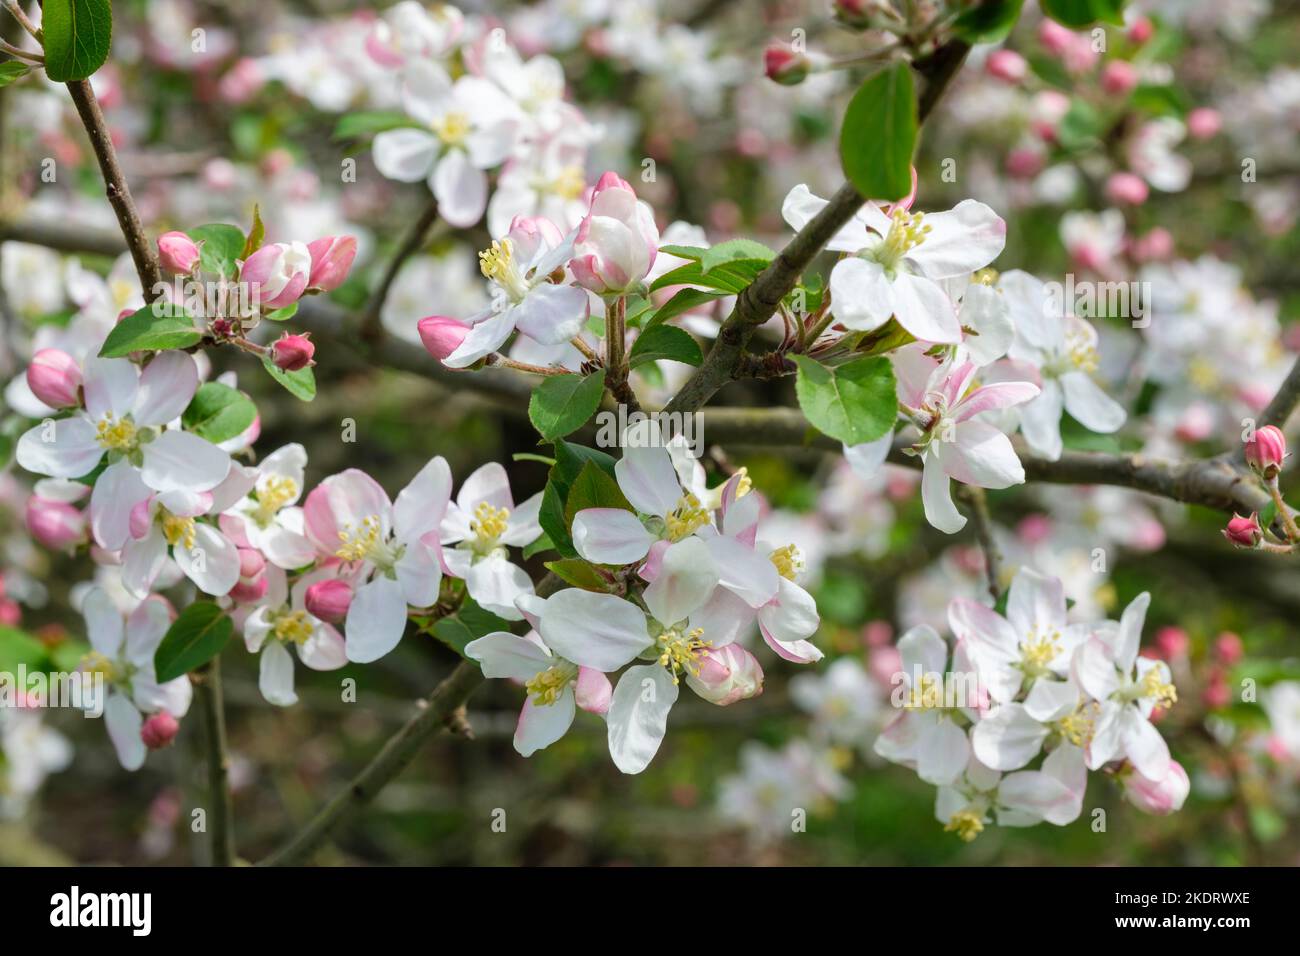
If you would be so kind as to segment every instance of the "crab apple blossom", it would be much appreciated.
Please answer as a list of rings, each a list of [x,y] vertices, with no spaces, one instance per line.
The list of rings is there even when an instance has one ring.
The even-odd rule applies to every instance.
[[[26,372],[27,383],[33,395],[46,405],[56,409],[77,407],[81,402],[82,374],[80,366],[76,359],[61,350],[52,348],[39,350],[33,355]]]
[[[209,493],[172,492],[151,495],[135,504],[129,518],[129,537],[121,549],[123,586],[136,597],[144,598],[153,587],[169,555],[189,579],[204,593],[219,596],[229,593],[240,578],[241,560],[237,547],[214,525],[200,519],[213,511],[213,496]]]
[[[315,347],[309,337],[311,333],[292,334],[286,333],[271,346],[271,359],[277,367],[288,372],[298,371],[316,364],[313,358]]]
[[[1166,774],[1159,779],[1149,779],[1130,766],[1120,771],[1124,796],[1132,804],[1144,812],[1156,815],[1168,815],[1181,809],[1191,789],[1190,781],[1184,768],[1176,761],[1170,760]]]
[[[437,533],[447,508],[452,484],[450,470],[444,458],[434,457],[420,471],[392,502],[376,480],[354,468],[327,478],[309,494],[303,508],[305,534],[321,558],[341,560],[356,591],[347,613],[345,626],[347,659],[361,664],[377,660],[395,649],[406,627],[408,606],[425,609],[436,602],[442,575],[442,552]]]
[[[1251,439],[1245,443],[1245,456],[1248,463],[1258,474],[1266,480],[1274,479],[1280,471],[1287,455],[1286,438],[1278,426],[1268,425],[1255,430]]]
[[[774,41],[765,48],[763,54],[765,75],[769,79],[786,86],[793,86],[802,83],[812,71],[813,63],[806,54],[794,52],[785,42]]]
[[[521,595],[532,594],[533,586],[527,573],[508,559],[508,546],[522,547],[536,540],[542,532],[537,518],[543,495],[539,493],[516,506],[504,467],[497,463],[488,463],[473,472],[462,485],[454,502],[448,502],[440,527],[444,565],[452,575],[464,579],[471,598],[482,607],[508,620],[521,620],[523,616],[515,604]]]
[[[1246,548],[1256,548],[1263,539],[1263,531],[1260,527],[1257,514],[1253,513],[1247,517],[1235,514],[1228,522],[1226,527],[1222,532],[1226,539],[1235,545]]]
[[[337,578],[328,578],[311,584],[307,589],[304,596],[304,607],[309,613],[322,620],[333,624],[342,623],[345,619],[354,595],[353,589],[347,582]]]
[[[1018,84],[1024,81],[1028,74],[1028,64],[1024,57],[1013,51],[1005,49],[999,49],[990,54],[985,62],[985,69],[991,76],[1012,84]]]
[[[418,322],[419,337],[425,348],[432,356],[440,361],[447,359],[459,348],[471,330],[471,326],[457,319],[446,316],[428,316]]]
[[[314,616],[305,606],[305,594],[313,584],[311,574],[287,588],[284,571],[270,566],[267,570],[268,589],[264,600],[243,622],[243,631],[246,649],[251,653],[259,655],[259,689],[266,700],[275,706],[292,706],[298,699],[294,689],[294,664],[288,649],[292,645],[300,661],[309,668],[319,671],[337,670],[347,664],[348,658],[344,639],[332,625]]]
[[[306,244],[297,241],[288,243],[268,243],[252,253],[241,265],[239,280],[247,285],[256,302],[264,309],[279,309],[295,303],[306,290],[312,269],[312,256]]]
[[[90,489],[83,484],[65,479],[43,479],[37,482],[25,508],[25,523],[30,535],[45,547],[61,551],[76,547],[87,540],[87,518],[77,504],[90,494]]]
[[[1005,245],[1006,225],[986,204],[966,199],[951,211],[931,214],[914,213],[898,204],[888,209],[870,201],[825,245],[828,249],[851,254],[836,264],[830,276],[833,315],[849,329],[870,330],[881,326],[892,317],[918,340],[954,344],[962,339],[956,308],[940,283],[981,270],[996,258]],[[792,228],[803,229],[828,202],[812,194],[806,186],[798,185],[785,198],[781,214]]]
[[[161,711],[146,718],[141,726],[141,739],[148,750],[157,750],[170,746],[179,730],[179,723],[173,715],[166,711]]]
[[[392,68],[400,67],[411,58],[446,55],[454,46],[464,30],[464,15],[455,6],[440,4],[429,10],[417,0],[402,0],[384,12],[374,23],[366,37],[364,46],[367,53],[379,65]]]
[[[548,219],[516,217],[505,237],[493,241],[489,249],[479,253],[481,271],[490,284],[495,305],[468,320],[473,326],[457,348],[442,363],[450,368],[465,368],[500,348],[516,330],[541,344],[551,346],[566,343],[581,332],[589,311],[588,293],[580,287],[563,284],[565,267],[573,254],[574,235],[563,236],[557,226]]]
[[[654,264],[660,240],[653,214],[648,205],[638,199],[630,184],[612,172],[605,172],[593,189],[589,211],[579,225],[574,243],[574,254],[569,266],[577,283],[590,291],[603,295],[630,291],[640,285]]]
[[[940,788],[936,797],[935,816],[948,832],[954,832],[962,841],[970,842],[980,834],[988,823],[995,822],[1001,826],[1021,827],[1046,822],[1059,826],[1067,825],[1080,817],[1086,784],[1086,771],[1078,748],[1066,744],[1047,756],[1041,770],[1019,771],[1005,775],[983,765],[974,756],[957,782]]]
[[[88,359],[83,367],[85,404],[70,417],[39,424],[20,437],[15,455],[21,466],[34,473],[61,478],[80,478],[92,472],[106,457],[109,465],[95,481],[89,508],[92,533],[97,543],[110,551],[120,550],[130,536],[130,520],[133,509],[153,493],[196,494],[213,490],[226,479],[232,463],[227,452],[173,425],[189,404],[198,386],[198,373],[193,359],[183,352],[161,352],[141,371],[127,359]]]
[[[325,292],[333,291],[345,280],[357,253],[357,239],[349,235],[323,237],[306,245],[312,260],[307,289]]]
[[[176,719],[184,717],[191,703],[192,691],[189,679],[184,676],[162,683],[155,680],[154,655],[172,620],[172,610],[162,598],[151,597],[142,602],[125,618],[102,588],[90,588],[83,599],[82,609],[92,650],[80,664],[83,670],[102,674],[109,689],[103,708],[106,728],[121,764],[127,770],[138,770],[143,764],[147,749],[142,734],[146,716],[166,712]]]
[[[241,547],[253,549],[264,555],[269,562],[286,570],[302,568],[312,563],[316,556],[315,546],[305,535],[303,510],[297,505],[305,486],[306,451],[300,444],[290,443],[267,455],[254,470],[238,466],[248,484],[247,493],[223,511],[219,521],[222,531]]]
[[[160,263],[163,269],[174,274],[187,275],[193,271],[200,259],[200,251],[198,246],[185,232],[173,231],[160,236],[157,243]]]

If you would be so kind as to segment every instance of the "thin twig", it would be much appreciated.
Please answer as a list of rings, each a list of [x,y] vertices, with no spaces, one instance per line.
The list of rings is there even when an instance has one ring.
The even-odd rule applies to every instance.
[[[406,261],[424,247],[427,235],[437,221],[438,205],[436,200],[431,199],[419,217],[404,236],[383,277],[370,298],[360,326],[360,335],[366,341],[377,342],[383,338],[384,332],[381,319],[383,307],[393,284]]]
[[[984,557],[988,591],[996,603],[1001,597],[1001,556],[994,539],[992,531],[992,523],[984,489],[968,485],[958,484],[959,493],[969,506],[971,521],[976,538]]]
[[[216,866],[231,866],[235,860],[235,840],[232,802],[228,779],[229,765],[219,656],[195,674],[194,684],[202,715],[207,772],[208,804],[206,816],[211,848],[211,865]]]

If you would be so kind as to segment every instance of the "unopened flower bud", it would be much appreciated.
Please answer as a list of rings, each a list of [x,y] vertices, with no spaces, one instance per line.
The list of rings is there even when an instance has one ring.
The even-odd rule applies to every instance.
[[[985,62],[985,69],[988,74],[998,79],[1011,84],[1020,84],[1028,74],[1028,64],[1024,57],[1014,51],[1006,49],[1000,49],[991,53]]]
[[[1165,815],[1178,811],[1182,806],[1190,791],[1190,782],[1185,770],[1177,761],[1171,760],[1165,777],[1160,780],[1150,780],[1134,770],[1123,775],[1123,790],[1125,798],[1141,811],[1152,814]]]
[[[688,673],[686,679],[689,686],[703,699],[720,706],[724,706],[759,695],[762,691],[763,671],[756,658],[738,644],[730,644],[722,647],[705,651],[699,660],[700,665],[696,674]]]
[[[304,599],[306,610],[320,620],[332,623],[340,623],[345,619],[353,597],[353,589],[346,582],[339,579],[327,579],[308,586]]]
[[[280,309],[297,301],[307,286],[312,268],[312,257],[306,245],[300,242],[266,244],[250,255],[241,267],[240,280],[256,292],[258,304],[265,309]]]
[[[166,711],[160,711],[146,718],[141,728],[141,739],[149,750],[157,750],[169,746],[175,738],[179,730],[179,724],[175,717]]]
[[[422,343],[430,354],[441,361],[447,358],[459,347],[470,330],[470,326],[452,317],[435,315],[421,319],[418,324],[418,330]]]
[[[770,79],[782,85],[794,86],[802,83],[810,73],[812,65],[810,59],[804,54],[795,52],[785,43],[774,41],[765,48],[764,55],[765,74]]]
[[[200,252],[196,243],[183,232],[173,231],[164,234],[158,238],[158,245],[160,264],[164,270],[177,274],[189,274],[199,261]]]
[[[1127,34],[1128,38],[1134,43],[1138,45],[1142,45],[1149,41],[1154,34],[1154,26],[1151,20],[1146,17],[1138,17],[1129,28]]]
[[[25,512],[26,525],[29,532],[40,544],[53,550],[65,550],[85,540],[86,530],[86,520],[82,512],[68,502],[48,499],[34,495],[27,500]]]
[[[261,575],[252,580],[238,580],[229,593],[231,600],[239,604],[250,604],[261,600],[266,594],[269,589],[269,581],[265,575]]]
[[[237,548],[240,565],[240,577],[247,580],[255,579],[264,571],[266,564],[264,556],[256,548]]]
[[[840,23],[848,28],[861,30],[869,28],[871,24],[870,16],[876,4],[871,0],[833,0],[832,8],[835,19]]]
[[[1121,60],[1111,60],[1106,63],[1101,72],[1100,85],[1105,92],[1113,96],[1126,96],[1138,85],[1138,71],[1131,63]]]
[[[80,404],[80,391],[82,384],[82,375],[79,365],[71,355],[58,349],[50,348],[37,351],[27,369],[26,376],[28,385],[32,392],[41,402],[54,408],[76,407]]]
[[[272,360],[277,367],[288,372],[294,372],[314,365],[314,346],[309,339],[310,333],[291,334],[287,333],[272,345]]]
[[[346,278],[357,252],[357,242],[356,237],[345,235],[325,237],[308,244],[308,248],[311,258],[311,269],[308,284],[309,288],[327,292],[336,289]]]
[[[1232,666],[1239,662],[1244,655],[1244,645],[1240,636],[1232,632],[1223,632],[1217,638],[1214,644],[1214,652],[1219,661],[1226,666]]]
[[[1212,138],[1218,134],[1222,127],[1222,116],[1217,110],[1207,107],[1201,107],[1192,110],[1188,115],[1186,121],[1189,134],[1195,139],[1203,140]]]
[[[1278,427],[1270,425],[1255,430],[1252,440],[1245,442],[1245,458],[1250,465],[1264,480],[1270,480],[1276,477],[1287,454],[1286,439]]]
[[[1263,533],[1258,521],[1258,516],[1255,512],[1248,517],[1237,515],[1230,519],[1223,533],[1226,539],[1238,547],[1254,548],[1262,541]]]
[[[1129,172],[1115,172],[1107,181],[1105,188],[1106,195],[1111,202],[1123,205],[1140,205],[1146,201],[1149,195],[1149,189],[1146,183],[1141,177]]]

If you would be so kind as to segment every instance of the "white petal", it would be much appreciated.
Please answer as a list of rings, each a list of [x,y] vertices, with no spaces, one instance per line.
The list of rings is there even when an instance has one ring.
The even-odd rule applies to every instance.
[[[470,595],[481,607],[507,620],[523,620],[523,615],[516,606],[516,599],[533,592],[532,580],[524,570],[500,555],[491,555],[473,563],[465,577],[466,585]]]
[[[555,664],[555,659],[536,644],[522,637],[505,632],[492,632],[467,644],[464,650],[467,657],[480,662],[483,675],[488,678],[502,678],[526,681]]]
[[[644,446],[625,447],[623,457],[615,464],[615,473],[620,488],[631,504],[641,513],[663,517],[674,509],[683,494],[668,451],[663,446]]]
[[[719,567],[715,562],[709,546],[701,538],[689,537],[668,547],[664,552],[659,572],[655,579],[644,591],[644,598],[651,613],[662,624],[670,626],[684,620],[703,605],[719,582]]]
[[[87,636],[96,652],[110,658],[115,658],[123,651],[124,637],[124,626],[123,617],[104,590],[96,586],[87,591],[83,601],[81,610],[87,624]]]
[[[122,767],[129,771],[137,770],[143,765],[147,751],[141,736],[143,720],[139,711],[124,695],[115,692],[110,694],[104,708],[105,725]]]
[[[1045,377],[1040,395],[1019,408],[1021,432],[1032,450],[1050,460],[1059,460],[1063,448],[1060,427],[1063,400],[1060,385],[1056,380]]]
[[[132,362],[124,358],[104,359],[93,357],[86,360],[83,367],[85,405],[90,418],[97,421],[110,413],[119,418],[133,410],[140,372]]]
[[[212,490],[225,479],[231,467],[230,455],[216,446],[194,435],[182,431],[168,430],[144,446],[141,478],[148,487],[160,492],[183,490],[195,492]]]
[[[657,664],[631,666],[620,679],[614,691],[607,716],[609,749],[613,761],[623,773],[632,774],[641,773],[654,757],[666,732],[666,723],[669,712],[678,697],[679,689],[665,668]]]
[[[582,331],[588,317],[589,299],[585,290],[574,286],[564,286],[544,283],[534,289],[515,307],[514,321],[519,331],[543,345],[560,345],[568,342]]]
[[[640,560],[645,557],[654,538],[633,512],[618,508],[595,508],[581,510],[575,515],[572,527],[573,542],[578,554],[592,563],[611,565],[626,565]]]
[[[934,453],[926,455],[923,467],[922,494],[925,515],[928,522],[939,531],[949,534],[954,534],[965,526],[966,518],[959,513],[951,499],[948,475],[938,457]]]
[[[418,129],[400,128],[381,132],[376,135],[373,144],[373,157],[376,168],[387,178],[405,182],[415,182],[426,178],[434,166],[435,159],[440,148],[440,141],[430,133]]]
[[[204,593],[215,596],[227,595],[239,580],[240,560],[236,547],[221,533],[209,525],[198,523],[195,528],[195,548],[187,548],[182,541],[173,547],[173,557],[184,573]]]
[[[1024,482],[1024,470],[1007,436],[993,426],[983,422],[972,420],[957,424],[954,428],[955,441],[947,442],[939,441],[933,446],[948,475],[957,481],[989,489],[1000,489]]]
[[[1090,430],[1099,433],[1113,433],[1123,425],[1126,419],[1125,409],[1106,394],[1091,377],[1082,372],[1072,372],[1061,376],[1061,384],[1064,390],[1064,402],[1066,410],[1078,421]]]
[[[892,285],[895,304],[895,316],[899,324],[918,339],[925,342],[954,343],[961,341],[961,328],[954,305],[940,286],[929,278],[899,272]]]
[[[84,417],[76,416],[65,419],[53,420],[36,425],[21,436],[16,447],[16,460],[21,467],[33,473],[59,478],[79,478],[91,472],[103,457],[104,449],[98,444],[96,426]]]
[[[393,506],[394,532],[401,541],[412,542],[439,528],[450,497],[452,482],[450,467],[444,458],[437,456],[429,461],[397,496]]]
[[[855,474],[864,481],[874,477],[884,463],[892,446],[894,434],[891,429],[887,434],[874,441],[853,446],[843,445],[843,454]]]
[[[1130,706],[1125,708],[1120,718],[1120,728],[1121,746],[1139,773],[1151,780],[1163,780],[1169,771],[1170,757],[1168,746],[1159,732],[1135,707]]]
[[[458,228],[467,228],[480,221],[486,208],[488,184],[486,174],[474,166],[466,152],[458,148],[452,148],[437,162],[430,179],[430,187],[438,202],[440,216],[451,225]]]
[[[878,263],[855,257],[841,260],[833,267],[830,278],[830,289],[832,297],[832,311],[837,320],[853,330],[871,330],[885,323],[894,314],[897,304],[894,286]]]
[[[290,706],[298,702],[298,698],[294,690],[294,666],[292,657],[281,641],[271,641],[262,651],[259,664],[259,689],[266,700],[275,706]]]
[[[1048,733],[1048,727],[1031,717],[1022,705],[1015,703],[1006,703],[999,706],[977,723],[971,733],[971,743],[975,756],[987,766],[995,770],[1008,771],[1020,769],[1037,756]]]
[[[368,663],[379,659],[391,652],[401,640],[407,621],[406,602],[400,585],[394,580],[381,576],[357,589],[347,614],[345,632],[349,660],[358,663]]]
[[[526,698],[520,714],[513,741],[515,748],[522,756],[527,757],[559,740],[571,726],[575,715],[575,699],[572,688],[566,688],[554,703],[547,705],[538,705],[531,696]]]
[[[724,587],[736,594],[752,607],[758,608],[770,601],[778,592],[779,583],[783,580],[770,559],[732,537],[715,535],[707,539],[708,548],[716,564],[719,582]]]
[[[109,466],[96,480],[89,507],[89,515],[93,537],[100,546],[109,551],[119,551],[130,538],[130,515],[137,505],[149,497],[150,492],[141,479],[138,471],[124,460]]]
[[[187,353],[179,351],[167,351],[155,356],[140,376],[133,411],[133,420],[139,426],[158,426],[166,424],[179,417],[190,403],[198,386],[198,370],[193,358]]]
[[[962,775],[970,756],[970,745],[965,731],[948,720],[939,720],[922,733],[917,745],[917,774],[924,781],[938,785],[946,785],[954,782]]]
[[[605,672],[615,671],[633,659],[651,644],[643,612],[634,605],[616,596],[566,588],[549,597],[540,617],[538,629],[543,639],[553,652],[575,663]]]

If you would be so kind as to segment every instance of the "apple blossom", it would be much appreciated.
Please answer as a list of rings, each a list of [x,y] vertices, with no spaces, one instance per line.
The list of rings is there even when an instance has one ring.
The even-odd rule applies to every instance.
[[[241,266],[239,279],[249,287],[250,294],[262,309],[279,309],[292,304],[300,298],[307,287],[312,268],[312,256],[304,242],[272,243],[264,245],[248,257]]]
[[[91,493],[84,484],[64,479],[43,479],[36,483],[34,490],[25,507],[25,524],[30,534],[45,547],[62,551],[71,549],[85,542],[87,538],[87,524],[85,515],[75,504]]]
[[[687,673],[686,682],[698,696],[719,706],[727,706],[741,700],[752,698],[762,693],[763,685],[763,672],[759,663],[749,651],[734,642],[717,649],[705,649],[701,655],[701,662],[697,673]]]
[[[336,670],[346,665],[349,659],[343,638],[332,625],[315,617],[304,605],[305,593],[311,585],[309,578],[303,578],[287,590],[284,572],[277,568],[267,568],[268,590],[264,602],[251,613],[243,623],[245,645],[250,653],[259,654],[259,689],[266,700],[275,706],[292,706],[298,699],[294,689],[294,666],[287,647],[292,646],[304,665],[318,671]]]
[[[1272,480],[1278,475],[1287,455],[1286,437],[1277,426],[1267,425],[1254,431],[1251,439],[1245,443],[1245,457],[1250,467],[1266,480]]]
[[[190,274],[198,264],[200,257],[199,246],[184,232],[173,231],[161,235],[158,240],[159,259],[162,268],[169,272],[185,275]]]
[[[179,723],[173,715],[166,711],[160,711],[145,719],[141,728],[141,740],[149,750],[163,749],[171,744],[179,730]]]
[[[307,589],[304,598],[304,607],[309,613],[323,621],[335,624],[342,623],[345,619],[354,595],[353,589],[347,582],[337,578],[328,578],[311,584]]]
[[[1235,514],[1228,522],[1226,527],[1222,533],[1228,541],[1240,547],[1253,548],[1257,547],[1263,539],[1263,531],[1260,527],[1257,514],[1253,513],[1248,517]]]
[[[308,284],[308,289],[328,292],[337,288],[345,280],[357,253],[357,239],[349,235],[323,237],[306,245],[312,261]]]
[[[575,239],[574,255],[569,264],[577,283],[591,291],[602,295],[627,292],[639,286],[653,265],[660,240],[653,214],[647,204],[637,199],[631,185],[611,171],[602,175],[593,191],[588,214],[579,225]]]
[[[420,320],[418,324],[419,337],[425,348],[432,356],[441,361],[446,359],[458,349],[471,330],[471,326],[456,319],[446,316],[430,316]]]
[[[1125,798],[1140,810],[1157,815],[1168,815],[1181,809],[1190,791],[1190,781],[1184,768],[1176,761],[1170,760],[1166,775],[1157,779],[1149,779],[1131,767],[1125,768],[1120,775]]]
[[[1047,757],[1041,770],[1016,772],[1004,775],[983,765],[974,756],[959,780],[939,790],[936,798],[935,815],[947,832],[952,832],[965,842],[972,842],[990,821],[1002,826],[1030,826],[1045,821],[1062,827],[1080,816],[1086,783],[1086,772],[1077,747],[1065,744]]]
[[[219,522],[224,533],[242,547],[255,549],[273,564],[286,570],[298,569],[310,564],[316,556],[315,549],[304,533],[303,510],[296,505],[304,489],[307,456],[303,447],[295,442],[280,448],[265,457],[252,475],[247,493],[225,510]]]
[[[169,492],[151,495],[135,504],[129,517],[129,536],[121,549],[123,586],[138,599],[147,596],[170,555],[187,577],[204,593],[219,596],[229,593],[240,578],[241,561],[236,545],[210,523],[198,519],[211,512],[214,497],[208,493]]]
[[[46,405],[56,409],[76,407],[81,404],[82,373],[79,364],[74,357],[58,349],[41,349],[33,355],[26,372],[27,383],[33,395]]]
[[[310,333],[291,334],[286,333],[271,346],[271,359],[277,367],[288,372],[298,371],[316,364],[313,358],[315,347],[309,338]]]

